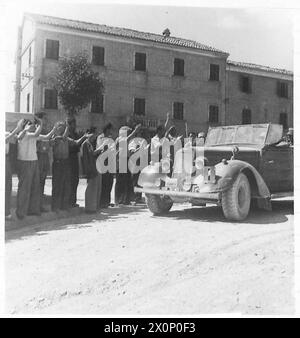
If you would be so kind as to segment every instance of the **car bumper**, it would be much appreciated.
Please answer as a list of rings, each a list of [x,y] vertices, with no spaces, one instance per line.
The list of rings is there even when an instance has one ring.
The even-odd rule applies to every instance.
[[[220,193],[210,193],[204,192],[206,193],[196,192],[175,191],[173,190],[164,190],[156,188],[141,188],[135,187],[134,190],[135,192],[165,196],[176,197],[190,199],[199,199],[204,200],[219,201],[220,197]]]

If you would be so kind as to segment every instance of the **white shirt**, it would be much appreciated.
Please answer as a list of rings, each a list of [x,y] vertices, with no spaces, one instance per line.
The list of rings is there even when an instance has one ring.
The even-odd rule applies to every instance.
[[[112,145],[114,142],[114,140],[113,139],[109,137],[105,137],[104,134],[100,134],[97,138],[96,144],[96,148],[103,147],[107,145],[108,146]]]
[[[139,148],[146,148],[147,146],[147,141],[144,139],[140,137],[135,137],[137,138],[133,138],[129,143],[129,147],[128,145],[129,151],[134,151]]]
[[[24,139],[19,140],[18,143],[18,160],[29,161],[33,161],[37,160],[37,152],[36,143],[38,139],[38,137],[32,135],[34,134],[27,132],[23,138]]]
[[[163,137],[160,139],[156,134],[151,140],[151,157],[156,160],[158,159],[158,157],[160,146],[162,150],[162,157],[163,159],[168,157],[170,153],[170,144],[169,140],[165,137]]]

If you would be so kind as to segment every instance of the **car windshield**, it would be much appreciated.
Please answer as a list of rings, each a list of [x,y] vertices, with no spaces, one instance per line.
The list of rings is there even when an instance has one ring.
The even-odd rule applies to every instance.
[[[208,132],[206,140],[206,145],[215,145],[238,144],[252,144],[261,145],[265,143],[268,130],[268,125],[266,124],[264,125],[247,125],[235,126],[221,127],[211,128]]]

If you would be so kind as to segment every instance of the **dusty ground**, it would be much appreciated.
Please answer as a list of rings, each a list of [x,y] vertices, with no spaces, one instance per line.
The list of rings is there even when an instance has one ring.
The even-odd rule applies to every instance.
[[[183,206],[175,206],[167,217],[153,217],[144,207],[133,207],[111,208],[95,216],[82,215],[75,218],[46,223],[17,230],[11,230],[6,233],[6,282],[7,298],[6,309],[8,313],[47,314],[170,314],[234,313],[251,314],[290,314],[294,312],[293,288],[294,259],[293,234],[293,215],[292,204],[287,201],[273,203],[274,212],[270,213],[262,211],[252,212],[246,223],[229,223],[224,221],[221,210],[213,206],[207,208]],[[80,196],[85,191],[81,185]]]

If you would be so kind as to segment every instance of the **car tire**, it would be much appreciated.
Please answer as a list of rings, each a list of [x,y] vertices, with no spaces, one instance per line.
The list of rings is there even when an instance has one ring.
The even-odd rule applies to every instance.
[[[228,220],[237,221],[241,221],[245,219],[248,215],[250,207],[251,199],[251,190],[248,179],[244,173],[240,173],[230,189],[222,193],[222,207],[224,215]]]
[[[163,214],[169,211],[171,208],[173,204],[173,202],[169,197],[157,195],[150,194],[146,194],[145,196],[146,198],[146,202],[149,209],[154,215],[158,215]]]

